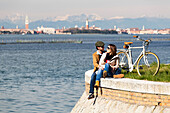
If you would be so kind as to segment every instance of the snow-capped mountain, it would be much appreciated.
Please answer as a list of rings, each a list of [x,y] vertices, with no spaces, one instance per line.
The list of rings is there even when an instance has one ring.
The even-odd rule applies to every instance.
[[[17,25],[20,26],[20,29],[22,25],[23,27],[25,23],[25,15],[17,13],[16,14],[10,15],[7,16],[2,19],[0,19],[0,26],[4,26],[6,28],[15,28]]]
[[[141,28],[144,24],[145,28],[155,29],[159,29],[170,28],[170,20],[169,18],[165,18],[147,17],[146,16],[137,18],[126,18],[118,16],[113,17],[109,18],[103,18],[95,14],[88,14],[90,15],[85,14],[82,14],[78,15],[69,15],[52,17],[42,18],[44,19],[33,21],[29,21],[29,27],[30,29],[34,29],[38,27],[43,25],[45,27],[61,28],[65,26],[67,28],[75,27],[76,24],[78,27],[85,26],[86,19],[90,20],[89,21],[89,26],[91,26],[95,25],[96,27],[100,27],[103,29],[109,29],[114,27],[115,25],[120,28],[132,28],[136,27]],[[1,19],[0,22],[0,26],[4,26],[6,28],[15,28],[18,24],[19,28],[24,28],[25,24],[25,17],[26,15],[19,14],[15,14],[16,15],[7,16],[5,19]],[[29,16],[29,15],[27,16],[30,18]],[[28,19],[30,20],[32,19]]]
[[[86,14],[81,14],[79,15],[72,15],[58,16],[53,19],[53,21],[68,21],[72,22],[77,21],[82,22],[86,21],[87,18],[89,21],[101,20],[105,20],[103,18],[95,14],[88,15]]]
[[[5,20],[10,21],[15,24],[21,24],[21,22],[24,23],[25,21],[25,15],[17,13],[15,14],[6,16],[5,19]]]

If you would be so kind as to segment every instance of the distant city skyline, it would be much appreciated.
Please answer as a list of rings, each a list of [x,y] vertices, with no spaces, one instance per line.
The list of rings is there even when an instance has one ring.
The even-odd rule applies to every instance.
[[[136,18],[145,16],[148,17],[153,17],[170,18],[170,1],[168,0],[143,0],[139,1],[135,0],[87,0],[68,0],[70,1],[62,0],[0,0],[0,19],[2,19],[8,16],[16,14],[21,15],[29,15],[29,16],[32,21],[49,17],[59,17],[63,18],[67,15],[78,15],[83,13],[86,14],[95,14],[103,18],[110,18],[114,17],[121,18]]]

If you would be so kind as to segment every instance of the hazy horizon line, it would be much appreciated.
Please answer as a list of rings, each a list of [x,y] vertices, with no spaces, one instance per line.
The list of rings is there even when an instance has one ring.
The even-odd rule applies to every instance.
[[[126,19],[130,18],[128,19],[144,18],[159,18],[170,19],[170,18],[166,17],[158,16],[152,16],[144,15],[136,17],[128,17],[120,16],[104,17],[100,16],[94,13],[89,14],[83,13],[78,14],[74,14],[70,15],[72,14],[67,14],[64,16],[49,16],[45,17],[37,18],[30,16],[27,14],[15,13],[15,14],[3,16],[4,17],[0,17],[0,20],[6,19],[13,20],[18,20],[25,19],[26,16],[28,16],[31,21],[46,20],[51,19],[55,19],[55,21],[61,21],[69,19],[67,18],[73,16],[78,16],[85,15],[87,19],[89,16],[95,16],[99,18],[100,19],[95,19],[98,20],[104,20],[119,19],[124,19],[128,18]],[[22,18],[17,18],[17,17],[21,17]]]

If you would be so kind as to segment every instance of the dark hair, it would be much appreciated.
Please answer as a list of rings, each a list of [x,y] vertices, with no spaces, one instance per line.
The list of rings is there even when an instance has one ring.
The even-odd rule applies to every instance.
[[[110,46],[111,52],[111,53],[113,56],[117,55],[117,48],[114,44],[110,44],[107,46]]]
[[[104,46],[96,46],[97,51],[98,49],[98,47],[100,47],[104,48]]]
[[[98,49],[98,47],[104,47],[105,44],[103,43],[105,42],[99,41],[98,40],[95,44],[97,51]]]
[[[98,50],[98,46],[96,46],[97,51]]]

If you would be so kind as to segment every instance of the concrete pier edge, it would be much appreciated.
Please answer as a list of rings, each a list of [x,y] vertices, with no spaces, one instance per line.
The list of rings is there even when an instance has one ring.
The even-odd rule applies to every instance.
[[[118,79],[110,78],[101,78],[101,82],[100,87],[113,89],[117,89],[121,90],[137,92],[146,93],[157,94],[161,94],[170,95],[170,83],[162,82],[156,82],[152,81],[140,80],[125,78]],[[90,84],[91,75],[93,71],[94,70],[90,70],[85,72],[85,82]]]
[[[91,77],[93,70],[89,70],[85,72],[85,91],[75,106],[72,110],[71,113],[97,113],[101,112],[106,113],[112,113],[113,111],[116,113],[130,113],[134,112],[139,113],[145,113],[143,112],[150,113],[160,113],[158,112],[165,113],[170,113],[170,83],[168,82],[156,82],[143,80],[139,80],[124,78],[117,79],[111,78],[101,78],[100,88],[97,91],[95,88],[95,93],[97,96],[96,100],[95,98],[90,100],[87,99],[89,90],[90,82]]]

